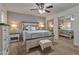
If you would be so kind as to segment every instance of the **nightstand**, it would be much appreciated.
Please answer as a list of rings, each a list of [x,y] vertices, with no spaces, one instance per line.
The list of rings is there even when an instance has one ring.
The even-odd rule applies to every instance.
[[[19,41],[20,33],[10,33],[10,39],[12,40]]]

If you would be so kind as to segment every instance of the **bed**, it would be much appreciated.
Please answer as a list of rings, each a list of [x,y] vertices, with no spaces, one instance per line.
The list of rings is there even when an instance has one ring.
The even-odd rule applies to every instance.
[[[29,49],[34,47],[39,46],[39,41],[42,40],[48,39],[52,40],[53,38],[52,33],[48,31],[44,30],[38,30],[34,31],[23,31],[23,37],[24,43],[26,47],[27,52],[29,52]]]
[[[32,27],[33,23],[32,23],[32,25],[30,24],[30,26],[28,26],[27,28],[29,27],[29,29],[28,30],[25,29],[22,32],[23,33],[23,43],[25,45],[27,52],[29,52],[29,49],[38,46],[39,45],[39,42],[40,40],[49,39],[51,40],[53,39],[53,36],[52,33],[46,30],[37,30],[34,26]],[[29,29],[31,29],[30,31]],[[24,25],[23,26],[25,27]],[[35,26],[37,26],[35,25]],[[34,23],[35,24],[35,23]]]
[[[37,38],[48,36],[51,36],[51,32],[50,32],[46,30],[36,30],[32,31],[23,31],[24,40],[27,40]]]

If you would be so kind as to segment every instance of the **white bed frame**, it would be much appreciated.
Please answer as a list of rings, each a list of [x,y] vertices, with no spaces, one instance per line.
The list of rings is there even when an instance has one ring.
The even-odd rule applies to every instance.
[[[25,24],[26,26],[28,22],[24,23],[26,22],[22,23],[22,27],[23,39],[23,44],[24,44],[26,48],[26,52],[29,52],[29,49],[34,47],[39,46],[39,41],[41,40],[48,39],[53,40],[53,36],[47,37],[34,38],[27,40],[26,40],[24,32],[24,29],[23,31]],[[34,26],[36,24],[37,25],[39,24],[35,23],[34,22]],[[32,21],[31,23],[33,24]],[[30,22],[29,21],[29,23],[30,23]]]
[[[52,36],[50,37],[38,38],[30,40],[26,40],[25,42],[26,52],[29,52],[29,49],[34,47],[39,46],[39,41],[41,40],[50,39],[52,42],[53,37]]]

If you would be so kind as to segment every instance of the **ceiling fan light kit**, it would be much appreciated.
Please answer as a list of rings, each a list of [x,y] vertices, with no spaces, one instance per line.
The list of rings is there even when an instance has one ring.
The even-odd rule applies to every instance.
[[[40,14],[46,13],[45,12],[45,10],[42,10],[40,9],[38,10]]]

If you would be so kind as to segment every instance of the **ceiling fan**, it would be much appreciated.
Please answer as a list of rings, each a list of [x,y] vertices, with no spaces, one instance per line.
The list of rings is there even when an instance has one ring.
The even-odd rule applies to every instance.
[[[51,12],[47,9],[53,8],[53,5],[46,6],[45,3],[35,3],[37,7],[38,8],[30,9],[31,11],[34,10],[38,10],[40,14],[42,14],[46,12],[46,13],[50,13]]]

